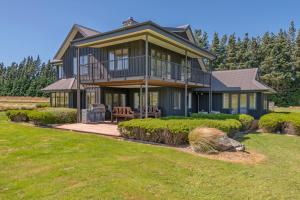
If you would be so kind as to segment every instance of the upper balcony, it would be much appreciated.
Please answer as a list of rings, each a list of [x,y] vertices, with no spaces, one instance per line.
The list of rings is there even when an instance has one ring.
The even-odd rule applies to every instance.
[[[93,84],[103,86],[137,85],[144,84],[146,73],[146,56],[137,56],[135,57],[128,57],[119,59],[104,61],[95,61],[80,65],[80,80],[82,84]],[[168,61],[162,60],[149,56],[148,59],[148,76],[149,84],[155,86],[174,86],[183,87],[187,83],[188,87],[209,87],[210,77],[210,73],[202,71],[199,66],[194,66],[190,60],[188,63],[186,68],[184,63],[180,64]]]

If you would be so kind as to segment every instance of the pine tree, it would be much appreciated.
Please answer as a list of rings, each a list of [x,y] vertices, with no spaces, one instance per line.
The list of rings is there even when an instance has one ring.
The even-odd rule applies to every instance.
[[[216,59],[213,61],[212,65],[212,69],[214,70],[219,68],[221,63],[222,63],[220,52],[220,42],[219,38],[218,33],[215,32],[213,38],[211,46],[210,51],[216,55]]]
[[[195,30],[195,35],[194,33],[197,44],[198,42],[199,47],[206,49],[209,49],[208,35],[207,32],[200,30],[202,29],[199,29]]]
[[[227,51],[226,65],[228,68],[229,69],[236,69],[237,67],[237,61],[236,52],[237,54],[236,39],[235,34],[233,34],[229,36],[228,44],[227,46],[226,53]]]

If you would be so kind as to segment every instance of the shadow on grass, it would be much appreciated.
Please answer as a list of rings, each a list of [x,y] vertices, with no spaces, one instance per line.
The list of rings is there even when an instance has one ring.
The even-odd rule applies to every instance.
[[[238,134],[237,137],[236,135],[234,139],[240,142],[246,141],[246,140],[250,139],[249,135],[260,134],[262,133],[256,132],[250,132],[252,133]]]

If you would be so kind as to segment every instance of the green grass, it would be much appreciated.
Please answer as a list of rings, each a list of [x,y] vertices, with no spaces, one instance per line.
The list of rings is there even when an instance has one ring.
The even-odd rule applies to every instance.
[[[43,128],[32,127],[25,125],[8,122],[4,114],[0,112],[0,199],[120,199],[300,199],[300,137],[293,137],[271,134],[248,134],[243,142],[248,148],[267,155],[267,159],[261,163],[255,165],[237,164],[208,159],[167,148],[117,140],[93,135],[82,134]]]

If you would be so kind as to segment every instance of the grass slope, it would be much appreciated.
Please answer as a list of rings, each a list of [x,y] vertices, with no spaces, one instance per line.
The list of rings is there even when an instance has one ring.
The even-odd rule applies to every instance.
[[[136,143],[123,141],[92,135],[82,134],[43,128],[32,127],[8,122],[4,115],[0,112],[0,199],[300,199],[300,137],[292,137],[280,135],[262,134],[248,134],[243,142],[250,148],[266,155],[267,159],[262,163],[255,165],[236,164],[207,159],[171,149]]]

